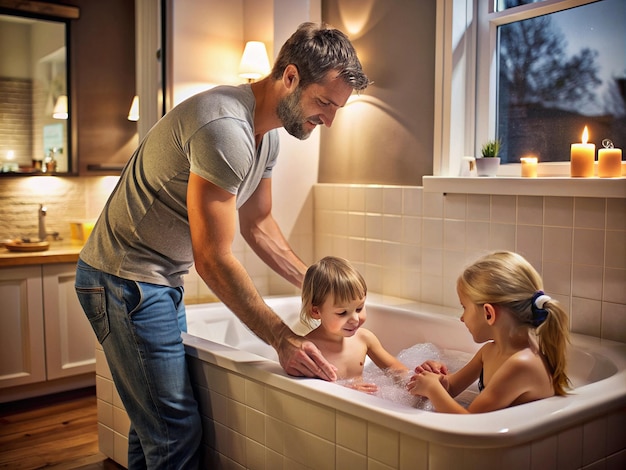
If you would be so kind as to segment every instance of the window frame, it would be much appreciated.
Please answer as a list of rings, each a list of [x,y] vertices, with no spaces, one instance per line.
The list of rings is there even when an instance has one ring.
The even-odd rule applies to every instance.
[[[597,2],[602,0],[547,0],[495,12],[495,0],[437,0],[437,24],[435,76],[435,127],[434,144],[435,152],[433,164],[435,176],[458,176],[462,155],[479,156],[481,142],[495,138],[496,128],[496,102],[497,68],[496,51],[498,26]],[[539,174],[546,176],[569,176],[569,162],[539,162]],[[500,167],[499,176],[520,176],[520,164],[508,163]]]

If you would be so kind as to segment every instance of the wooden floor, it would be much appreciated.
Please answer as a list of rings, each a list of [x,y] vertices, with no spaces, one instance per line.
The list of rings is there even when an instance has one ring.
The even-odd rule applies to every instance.
[[[123,468],[99,452],[98,447],[96,398],[95,387],[75,391],[9,403],[0,404],[0,469],[22,470],[47,468],[45,469],[117,470]]]

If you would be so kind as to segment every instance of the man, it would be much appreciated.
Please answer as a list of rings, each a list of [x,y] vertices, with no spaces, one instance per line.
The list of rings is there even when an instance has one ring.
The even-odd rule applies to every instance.
[[[342,32],[324,25],[304,23],[282,47],[270,76],[256,83],[232,87],[218,87],[188,99],[166,114],[145,137],[125,168],[79,258],[76,283],[77,295],[104,349],[117,389],[132,422],[129,437],[129,468],[197,468],[201,430],[200,419],[187,372],[181,332],[186,330],[182,277],[192,264],[208,286],[253,332],[276,349],[282,366],[289,375],[336,380],[335,370],[312,343],[293,333],[263,301],[242,265],[231,252],[238,212],[241,234],[262,260],[291,283],[300,288],[307,266],[295,255],[272,216],[271,173],[278,154],[278,130],[281,126],[298,139],[306,139],[318,124],[331,125],[337,110],[344,106],[353,91],[365,89],[369,82],[349,40]]]

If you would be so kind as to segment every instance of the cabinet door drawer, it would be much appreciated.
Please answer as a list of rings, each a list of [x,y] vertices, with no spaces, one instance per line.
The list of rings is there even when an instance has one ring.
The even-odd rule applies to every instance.
[[[0,269],[0,297],[2,304],[0,308],[0,388],[4,388],[46,381],[45,364],[41,266],[21,267]]]
[[[75,292],[75,272],[76,266],[72,263],[43,265],[44,312],[45,318],[46,355],[47,376],[48,380],[72,376],[95,371],[95,335],[81,307]]]

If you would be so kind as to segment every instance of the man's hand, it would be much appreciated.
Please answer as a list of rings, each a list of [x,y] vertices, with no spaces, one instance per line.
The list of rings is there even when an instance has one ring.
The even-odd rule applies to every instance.
[[[336,368],[327,361],[319,350],[312,342],[292,333],[283,337],[277,350],[280,363],[284,370],[290,375],[294,376],[315,377],[329,381],[334,381],[337,379]]]

